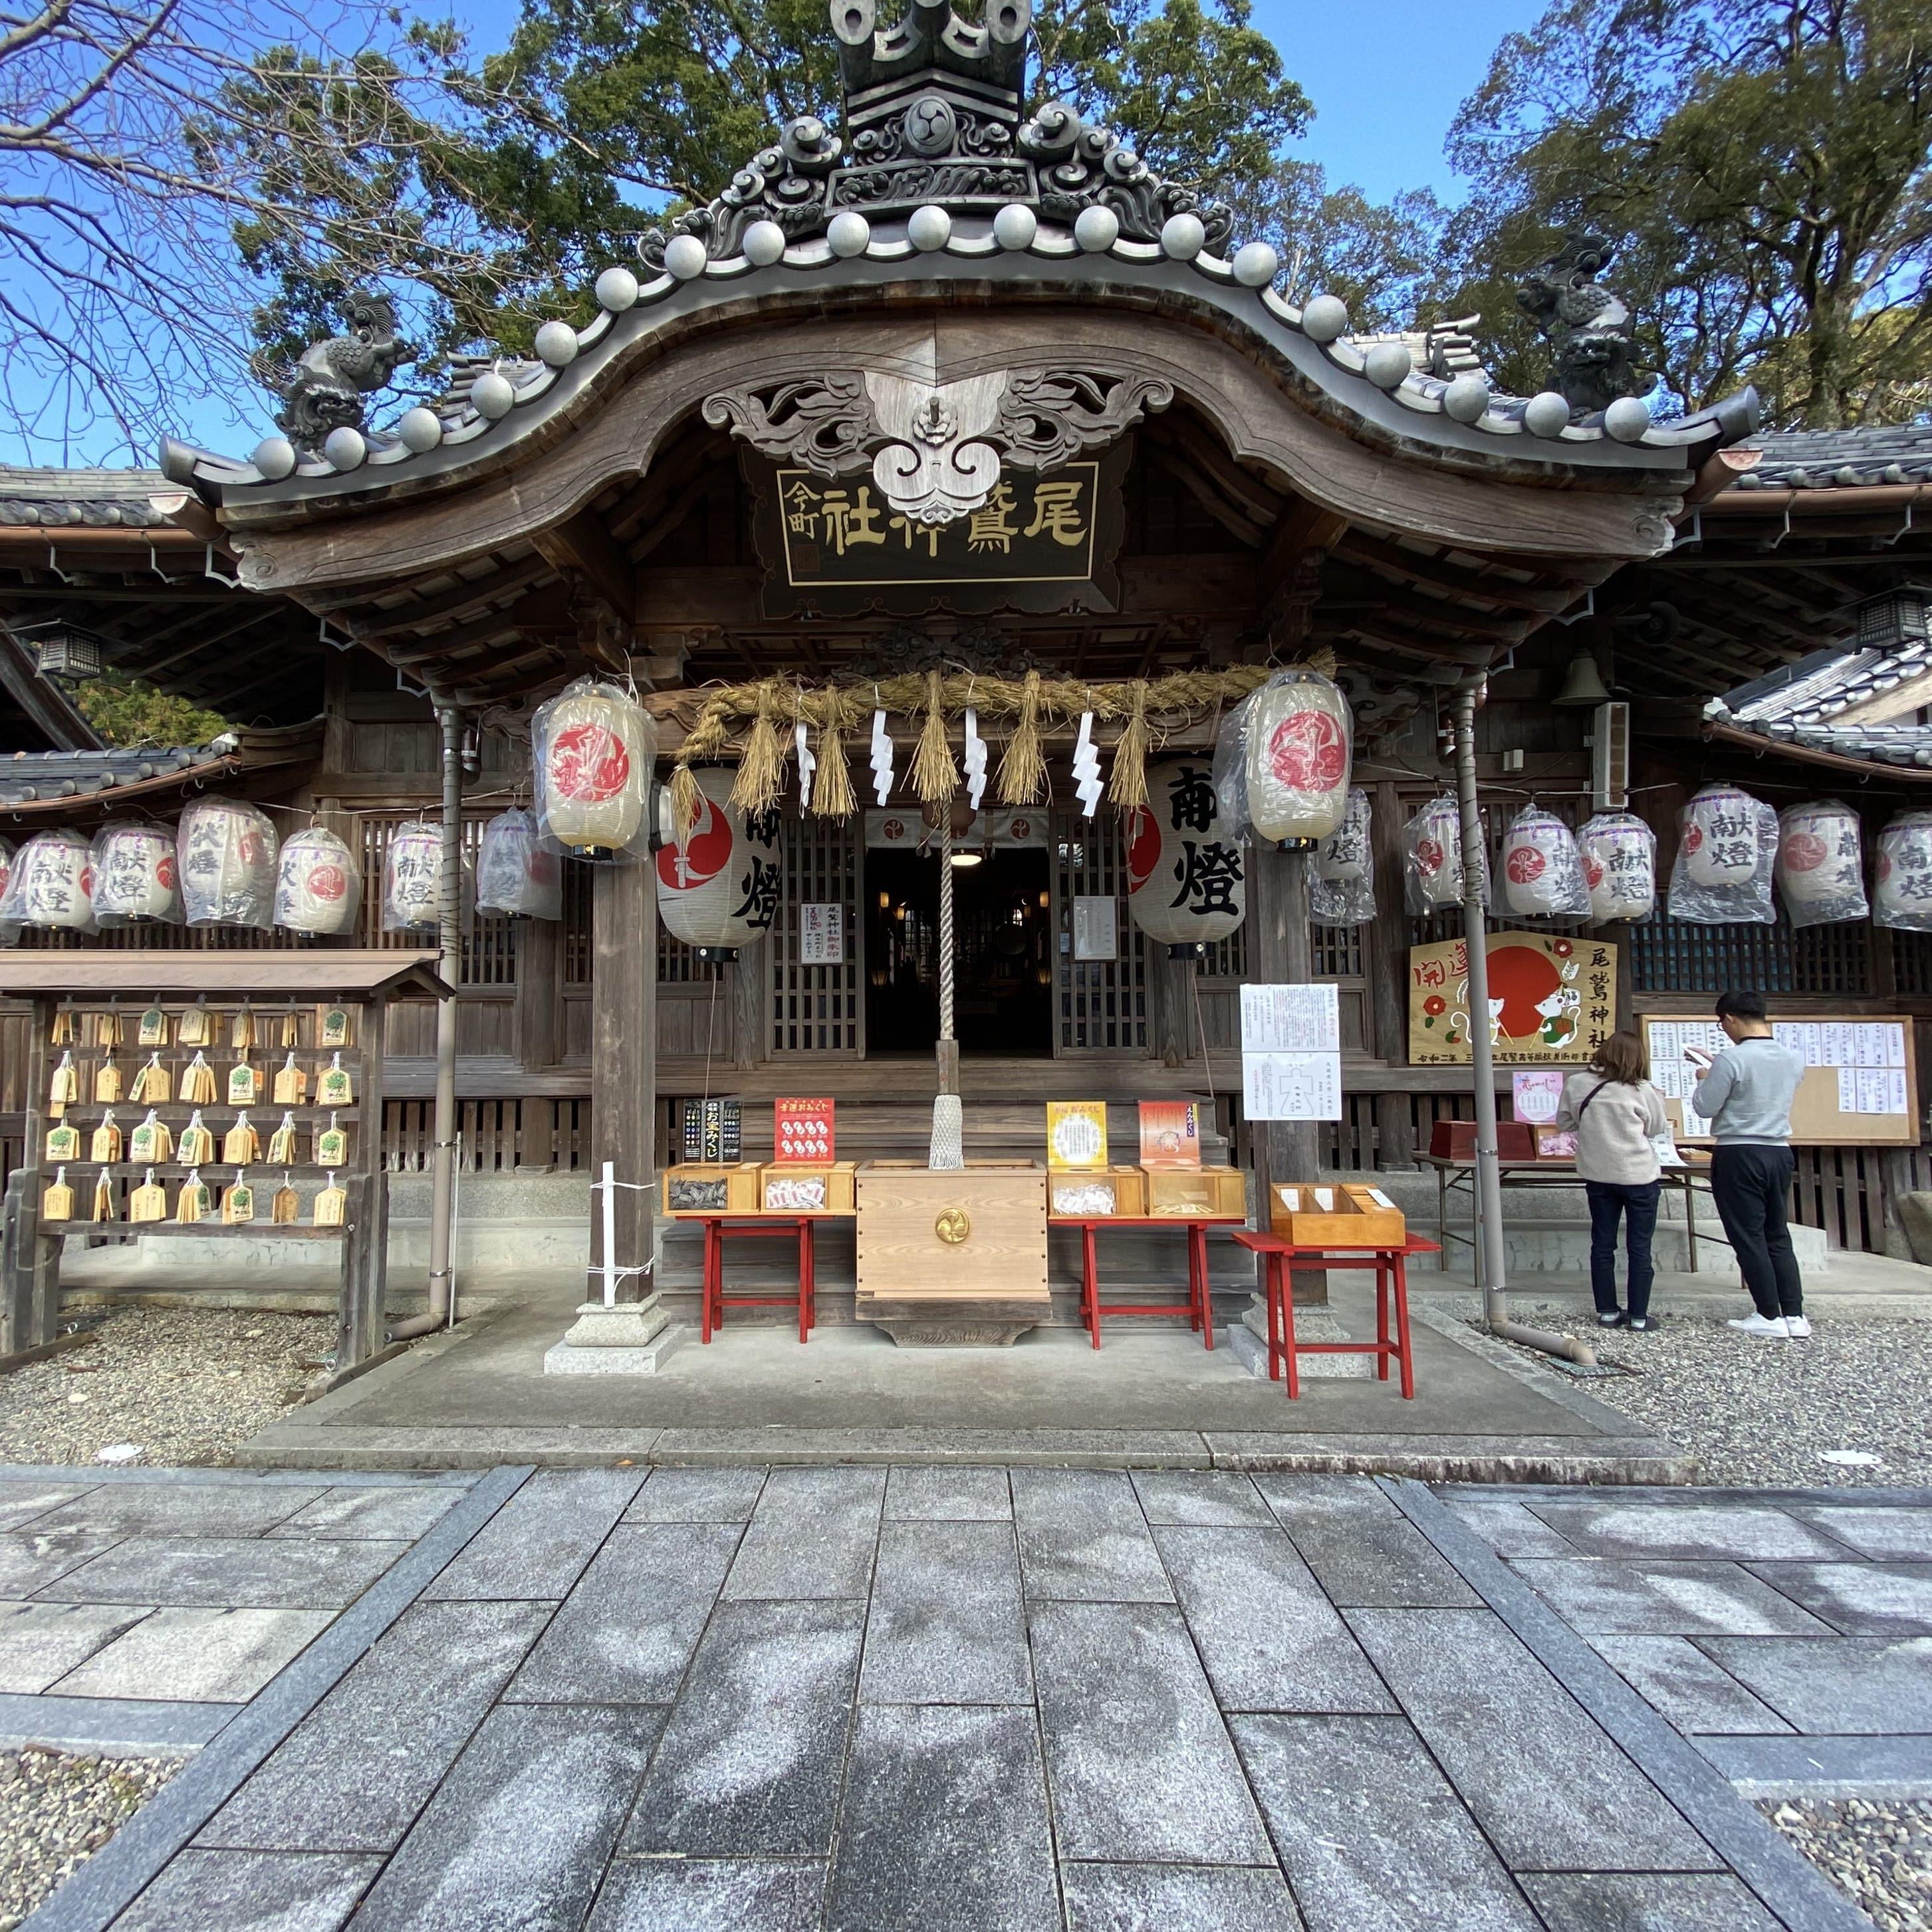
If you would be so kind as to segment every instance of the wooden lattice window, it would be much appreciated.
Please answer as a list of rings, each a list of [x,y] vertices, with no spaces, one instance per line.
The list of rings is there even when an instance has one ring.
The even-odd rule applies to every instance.
[[[1781,915],[1776,924],[1702,925],[1662,916],[1626,928],[1634,989],[1640,992],[1714,993],[1734,988],[1754,988],[1768,993],[1863,996],[1872,992],[1869,924],[1863,921],[1792,929]]]
[[[1894,929],[1891,934],[1896,992],[1900,994],[1909,997],[1932,997],[1932,934]]]
[[[483,827],[494,813],[484,812],[465,815],[462,826],[462,847],[465,870],[462,904],[462,959],[459,987],[509,987],[516,984],[514,922],[506,915],[477,913],[474,903],[474,876]],[[428,813],[386,816],[363,815],[360,821],[364,883],[358,943],[368,947],[416,950],[434,942],[433,934],[424,931],[386,932],[382,928],[384,866],[391,842],[400,826],[409,823],[436,824],[436,815]]]
[[[864,1050],[862,979],[859,905],[862,872],[859,818],[844,821],[792,817],[782,820],[782,891],[770,942],[772,1054],[778,1055],[804,1054],[856,1058]],[[806,904],[836,904],[843,908],[844,958],[835,965],[806,965],[800,960],[800,907]]]
[[[1059,1055],[1144,1054],[1148,1048],[1148,977],[1144,946],[1126,907],[1126,866],[1120,820],[1111,812],[1090,820],[1070,812],[1053,814],[1055,941],[1055,1049]],[[1118,957],[1111,961],[1080,961],[1075,958],[1076,900],[1083,897],[1113,900]]]
[[[700,959],[694,947],[670,934],[660,922],[657,928],[657,980],[659,985],[704,984],[718,979],[725,970],[724,962]]]

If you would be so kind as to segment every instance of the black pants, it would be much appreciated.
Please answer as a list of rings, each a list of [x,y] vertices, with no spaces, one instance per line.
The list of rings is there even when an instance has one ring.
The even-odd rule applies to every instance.
[[[1619,1219],[1627,1217],[1628,1271],[1626,1309],[1633,1318],[1646,1316],[1654,1275],[1652,1246],[1661,1184],[1624,1184],[1590,1180],[1585,1183],[1592,1226],[1591,1272],[1593,1295],[1597,1311],[1605,1315],[1617,1312],[1616,1254]]]
[[[1795,1161],[1790,1148],[1766,1145],[1718,1146],[1713,1154],[1710,1172],[1714,1200],[1757,1312],[1770,1319],[1802,1314],[1802,1280],[1787,1225],[1787,1205]]]

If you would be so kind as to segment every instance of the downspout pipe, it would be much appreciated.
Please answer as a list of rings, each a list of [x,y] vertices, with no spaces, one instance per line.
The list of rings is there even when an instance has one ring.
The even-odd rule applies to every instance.
[[[1594,1352],[1579,1340],[1516,1323],[1508,1318],[1496,1086],[1490,1015],[1484,886],[1486,874],[1478,790],[1474,733],[1475,703],[1484,677],[1473,674],[1459,682],[1454,693],[1456,782],[1461,830],[1469,1030],[1477,1131],[1475,1180],[1479,1222],[1478,1256],[1485,1326],[1491,1334],[1589,1367],[1595,1365]]]

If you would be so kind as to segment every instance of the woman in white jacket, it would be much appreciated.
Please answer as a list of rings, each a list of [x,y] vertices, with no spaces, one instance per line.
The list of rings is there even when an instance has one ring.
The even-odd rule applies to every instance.
[[[1636,1034],[1618,1031],[1604,1041],[1587,1069],[1567,1080],[1556,1118],[1557,1126],[1576,1133],[1576,1170],[1585,1184],[1592,1222],[1591,1273],[1598,1325],[1649,1333],[1648,1301],[1654,1276],[1652,1250],[1660,1188],[1660,1168],[1653,1139],[1668,1130],[1662,1096],[1648,1082],[1646,1050]],[[1619,1220],[1625,1223],[1628,1259],[1625,1306],[1618,1306],[1616,1270]]]

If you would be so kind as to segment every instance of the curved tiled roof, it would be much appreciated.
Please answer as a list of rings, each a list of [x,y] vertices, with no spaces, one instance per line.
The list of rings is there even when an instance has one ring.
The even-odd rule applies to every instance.
[[[168,521],[148,500],[152,494],[173,488],[158,470],[32,470],[0,466],[0,526],[64,527],[160,527]]]
[[[1752,437],[1743,446],[1763,452],[1757,467],[1740,478],[1735,487],[1743,490],[1870,487],[1932,481],[1932,426],[1905,425],[1784,432]]]

